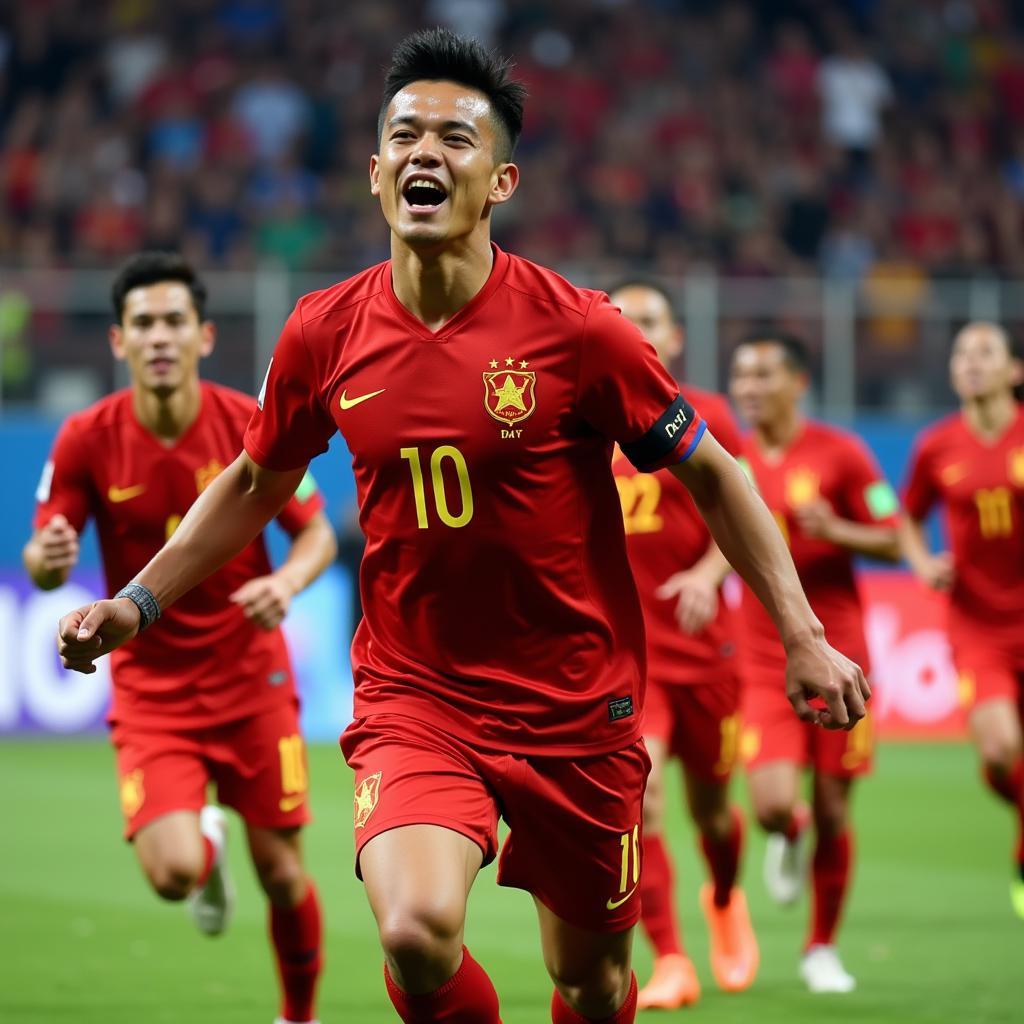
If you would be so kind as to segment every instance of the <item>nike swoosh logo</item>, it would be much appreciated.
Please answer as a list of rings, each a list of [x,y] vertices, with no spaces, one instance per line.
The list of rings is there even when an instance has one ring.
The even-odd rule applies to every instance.
[[[133,485],[135,486],[123,487],[111,486],[108,490],[108,498],[113,503],[121,503],[132,499],[142,494],[146,490],[145,485]]]
[[[387,389],[380,389],[380,390],[369,393],[350,399],[347,396],[346,391],[343,391],[339,399],[339,403],[342,410],[347,410],[357,405],[383,393]]]
[[[296,809],[302,805],[306,799],[306,793],[282,797],[279,802],[279,807],[282,812],[287,813]]]
[[[625,895],[618,900],[613,901],[610,898],[607,902],[606,907],[608,910],[612,910],[616,909],[626,902],[635,892],[638,886],[634,884],[634,887]]]

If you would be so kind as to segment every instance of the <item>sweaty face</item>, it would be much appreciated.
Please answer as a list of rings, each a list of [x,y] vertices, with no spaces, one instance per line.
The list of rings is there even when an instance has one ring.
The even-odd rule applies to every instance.
[[[951,353],[950,368],[952,387],[962,401],[991,396],[1005,390],[1009,391],[1017,381],[1018,369],[1001,331],[989,325],[977,325],[964,328],[957,336]]]
[[[496,162],[497,131],[488,98],[476,90],[446,81],[416,81],[397,93],[385,112],[379,153],[370,160],[371,193],[379,197],[384,215],[393,233],[409,246],[430,248],[464,237],[484,225],[490,207],[511,197],[518,179],[514,165]]]
[[[111,329],[111,344],[116,357],[126,362],[133,382],[162,397],[168,396],[197,375],[199,359],[212,349],[213,341],[212,327],[209,322],[200,322],[188,287],[181,282],[162,282],[132,289],[125,298],[122,322]]]
[[[793,413],[806,389],[806,379],[804,374],[795,370],[786,362],[784,348],[770,341],[742,345],[734,354],[731,362],[729,386],[730,395],[741,417],[752,427],[768,426]]]
[[[663,365],[669,366],[682,349],[682,331],[675,321],[670,305],[662,294],[654,288],[637,285],[632,285],[617,290],[610,296],[612,303],[620,308],[623,314],[636,326],[655,349]]]

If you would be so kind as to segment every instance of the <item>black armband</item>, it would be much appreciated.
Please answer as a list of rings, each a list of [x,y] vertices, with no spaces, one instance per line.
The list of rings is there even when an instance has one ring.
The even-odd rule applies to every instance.
[[[153,593],[142,584],[130,582],[114,595],[114,599],[126,598],[132,601],[140,611],[140,621],[139,632],[145,629],[161,616],[161,609]]]
[[[645,434],[633,442],[621,445],[622,451],[638,470],[644,471],[656,466],[676,448],[681,438],[699,417],[693,407],[680,394]]]

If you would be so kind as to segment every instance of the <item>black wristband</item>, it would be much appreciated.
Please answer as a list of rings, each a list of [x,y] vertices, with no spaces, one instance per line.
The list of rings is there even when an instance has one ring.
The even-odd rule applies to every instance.
[[[141,583],[130,582],[114,595],[114,599],[126,598],[132,601],[140,611],[140,621],[139,632],[145,629],[160,617],[161,609],[153,593]]]

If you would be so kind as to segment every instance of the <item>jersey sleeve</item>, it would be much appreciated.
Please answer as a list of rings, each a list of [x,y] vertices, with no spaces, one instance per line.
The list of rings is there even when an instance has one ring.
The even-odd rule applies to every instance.
[[[654,350],[635,326],[613,306],[605,295],[599,294],[588,309],[583,335],[578,396],[580,412],[586,421],[601,434],[618,443],[630,462],[641,472],[651,472],[685,460],[692,453],[704,432],[706,424],[679,392],[679,387],[661,364]]]
[[[94,485],[88,467],[90,458],[95,457],[95,452],[90,452],[75,419],[71,418],[62,425],[55,439],[49,458],[44,466],[36,492],[36,506],[33,524],[35,529],[41,529],[57,514],[64,515],[72,527],[80,534],[87,522],[93,505]]]
[[[324,501],[312,474],[308,470],[293,495],[277,515],[277,521],[286,532],[293,537],[301,531],[315,515],[324,508]]]
[[[917,443],[912,453],[903,496],[905,509],[911,518],[919,521],[925,519],[932,508],[939,499],[940,495],[936,487],[930,445],[926,441]]]
[[[298,306],[285,323],[257,400],[257,407],[250,420],[243,439],[245,451],[258,465],[274,471],[284,471],[304,465],[326,450],[337,427],[320,400],[320,382],[306,343]]]
[[[853,521],[871,525],[896,525],[899,502],[894,490],[885,478],[874,456],[862,442],[850,438],[843,461],[843,473],[846,510]]]

